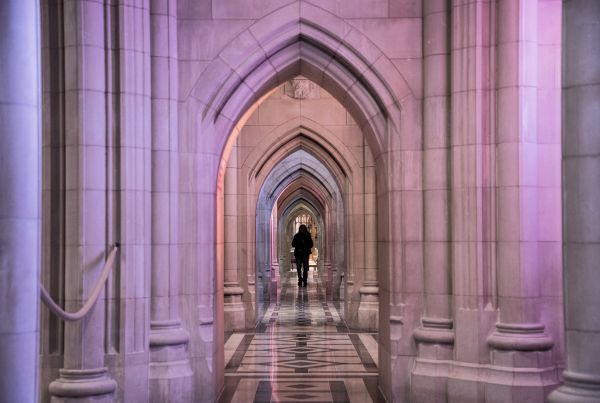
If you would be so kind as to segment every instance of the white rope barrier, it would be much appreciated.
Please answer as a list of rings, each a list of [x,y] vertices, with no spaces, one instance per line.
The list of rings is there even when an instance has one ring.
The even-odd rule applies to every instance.
[[[74,313],[70,313],[65,311],[54,302],[52,298],[42,284],[40,282],[40,296],[42,300],[46,305],[50,311],[60,318],[66,321],[77,321],[85,317],[90,311],[97,301],[101,291],[110,273],[119,247],[119,243],[115,243],[106,261],[98,281],[89,298],[80,310]]]

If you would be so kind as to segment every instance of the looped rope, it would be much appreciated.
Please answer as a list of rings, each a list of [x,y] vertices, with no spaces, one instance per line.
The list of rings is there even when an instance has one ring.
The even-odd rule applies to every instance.
[[[55,303],[41,282],[40,285],[40,297],[53,314],[66,321],[77,321],[85,317],[90,311],[95,304],[113,266],[116,254],[120,244],[116,242],[106,261],[98,281],[89,298],[80,310],[74,313],[70,313],[65,311]]]

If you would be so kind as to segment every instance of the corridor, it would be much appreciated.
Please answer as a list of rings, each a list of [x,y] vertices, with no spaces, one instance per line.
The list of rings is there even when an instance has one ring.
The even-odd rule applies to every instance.
[[[54,0],[2,0],[0,12],[0,284],[0,403],[204,403],[227,402],[578,403],[600,402],[600,278],[600,40],[600,0]],[[307,288],[298,288],[293,267],[308,252],[313,267]],[[292,241],[305,226],[312,243]]]
[[[277,302],[271,304],[254,332],[250,333],[236,332],[225,336],[225,390],[221,403],[272,402],[374,402],[385,401],[378,395],[377,382],[377,333],[357,333],[348,328],[342,317],[343,304],[326,300],[323,283],[317,273],[311,271],[307,288],[298,288],[293,271],[282,283],[282,288]]]

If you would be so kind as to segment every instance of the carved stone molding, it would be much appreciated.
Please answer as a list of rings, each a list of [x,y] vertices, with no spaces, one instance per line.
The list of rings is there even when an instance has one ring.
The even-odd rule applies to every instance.
[[[538,323],[522,324],[514,324],[498,323],[496,326],[496,331],[488,337],[488,344],[493,348],[500,350],[533,351],[542,351],[549,350],[554,344],[552,338],[544,333],[544,325]]]
[[[285,87],[285,93],[290,97],[295,99],[299,99],[318,98],[319,94],[318,86],[310,80],[305,78],[296,78],[289,80]]]
[[[453,327],[453,320],[446,318],[432,318],[422,317],[422,326],[416,329],[413,334],[416,341],[421,343],[440,344],[453,344],[455,337]]]
[[[149,342],[150,347],[160,347],[165,346],[187,344],[189,340],[189,334],[185,329],[181,327],[181,322],[178,320],[166,320],[162,321],[151,321],[151,328]]]
[[[107,367],[102,368],[86,369],[59,369],[59,378],[49,384],[49,391],[52,396],[67,398],[86,398],[92,396],[97,396],[110,394],[115,391],[117,384],[115,380],[112,379],[108,376]]]

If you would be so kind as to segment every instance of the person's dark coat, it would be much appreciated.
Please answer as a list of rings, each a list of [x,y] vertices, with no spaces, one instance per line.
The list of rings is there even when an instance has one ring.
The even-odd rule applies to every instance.
[[[295,234],[292,242],[292,246],[294,247],[294,257],[305,257],[310,255],[313,244],[312,237],[311,239],[310,233],[306,232],[304,233],[300,232]]]

